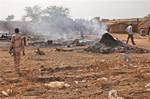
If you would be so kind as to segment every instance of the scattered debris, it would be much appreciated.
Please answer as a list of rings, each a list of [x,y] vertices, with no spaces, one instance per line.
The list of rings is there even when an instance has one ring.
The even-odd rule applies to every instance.
[[[91,40],[85,39],[76,39],[69,45],[76,46],[82,46],[91,45],[95,43],[96,42]]]
[[[105,33],[102,37],[101,40],[94,45],[89,47],[86,49],[84,50],[87,51],[99,53],[104,53],[104,54],[108,53],[112,53],[116,52],[121,53],[128,53],[126,52],[131,53],[149,53],[150,51],[150,50],[145,49],[132,46],[124,43],[120,41],[113,38],[114,37],[109,34],[109,33]]]
[[[87,45],[85,41],[80,39],[75,39],[72,43],[72,45],[79,46],[83,46]]]
[[[47,87],[50,88],[59,88],[62,89],[60,88],[70,87],[70,85],[66,83],[57,81],[53,81],[55,82],[51,82],[47,84],[43,84]]]
[[[36,52],[35,50],[36,55],[45,55],[44,51],[41,51],[38,47]]]
[[[48,46],[52,45],[53,44],[53,40],[48,40],[47,42]]]
[[[145,85],[146,88],[150,88],[150,83],[149,83]]]
[[[45,55],[36,55],[33,53],[35,57],[41,58],[42,59],[47,59],[43,61],[33,60],[27,60],[28,63],[25,65],[26,61],[24,60],[22,61],[23,67],[21,68],[22,74],[24,74],[21,78],[17,76],[18,79],[13,79],[16,78],[15,72],[11,71],[4,71],[10,68],[10,63],[5,61],[4,57],[8,59],[7,54],[3,53],[5,51],[1,51],[3,58],[0,58],[1,67],[6,66],[3,71],[2,69],[0,80],[0,98],[6,97],[13,98],[28,98],[32,97],[36,98],[40,98],[61,99],[59,98],[68,99],[74,98],[91,99],[101,98],[103,99],[117,99],[121,98],[130,99],[149,99],[150,90],[149,77],[150,72],[149,63],[150,65],[149,58],[149,54],[131,54],[126,53],[120,54],[116,53],[107,55],[95,54],[83,52],[80,53],[76,52],[77,54],[70,52],[69,53],[63,52],[55,52],[56,47],[50,48],[40,49],[46,52],[50,52]],[[87,48],[85,47],[76,47],[69,45],[71,49],[77,50],[74,48]],[[35,50],[31,46],[27,52],[28,54],[32,53],[31,50]],[[111,91],[110,93],[108,92],[112,89],[115,89],[115,92]],[[130,63],[126,64],[120,60],[125,61]],[[26,55],[24,59],[29,59]],[[113,46],[117,47],[114,42]],[[66,50],[70,48],[64,47]],[[13,84],[13,88],[9,87]],[[105,45],[110,46],[110,43]],[[28,68],[25,72],[25,68]],[[9,90],[9,88],[14,90]],[[57,48],[61,48],[60,46]],[[108,98],[108,94],[110,94]],[[51,40],[50,45],[51,47]],[[15,94],[13,93],[18,92]],[[103,43],[105,42],[100,42]]]
[[[85,80],[80,81],[83,83],[88,82]]]
[[[79,81],[75,81],[74,81],[76,85],[77,83],[78,85]]]
[[[30,46],[41,47],[39,48],[47,47],[47,43],[43,41],[35,41],[33,42],[29,42],[28,45]]]
[[[117,91],[118,90],[111,90],[110,92],[109,90],[108,96],[109,94],[109,99],[125,99],[123,97],[119,97]]]
[[[121,56],[121,60],[124,62],[129,62],[130,60],[130,59],[127,53],[122,53]]]
[[[47,90],[42,88],[31,88],[27,89],[24,93],[24,96],[39,96],[45,93],[46,93]]]
[[[37,51],[36,49],[34,56],[33,54],[32,59],[40,61],[46,60],[46,56],[45,52],[41,50],[38,48],[37,47]]]
[[[7,92],[3,91],[1,91],[2,95],[7,96],[8,98],[9,94]]]
[[[58,51],[68,52],[75,51],[71,48],[56,48],[56,51]]]
[[[96,79],[99,81],[108,81],[108,78],[104,77]]]
[[[145,85],[146,91],[149,91],[150,93],[150,83],[149,83]]]
[[[42,65],[39,69],[39,72],[42,76],[44,73],[44,69],[46,68]]]
[[[13,96],[13,90],[12,89],[8,89],[5,91],[1,91],[1,94],[7,97],[11,96],[12,94]]]
[[[3,79],[7,82],[12,83],[18,83],[22,81],[18,78],[16,77],[12,77],[11,78],[7,78]]]

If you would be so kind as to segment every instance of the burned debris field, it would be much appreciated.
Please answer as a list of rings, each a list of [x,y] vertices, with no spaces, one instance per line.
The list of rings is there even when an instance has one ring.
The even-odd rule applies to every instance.
[[[149,42],[147,37],[144,39],[139,38],[139,34],[135,35],[135,42],[138,44],[135,46],[128,45],[122,42],[127,39],[127,35],[123,34],[105,34],[100,41],[90,44],[92,43],[88,41],[80,42],[76,41],[76,43],[65,42],[64,44],[65,45],[51,42],[50,40],[48,45],[37,43],[34,45],[28,45],[26,48],[26,55],[21,57],[21,71],[22,75],[20,78],[13,69],[13,59],[8,52],[8,48],[9,42],[0,41],[0,46],[0,81],[0,99],[63,99],[150,99],[150,55],[149,51],[150,47]],[[115,38],[119,37],[119,40],[115,39]],[[125,51],[128,50],[128,52]]]
[[[74,4],[78,6],[69,6],[75,8],[65,8],[68,6],[49,5],[50,1],[44,4],[46,1],[41,0],[35,1],[39,5],[27,4],[26,6],[27,1],[23,0],[20,3],[14,3],[7,0],[3,0],[7,5],[9,1],[9,9],[16,12],[7,16],[4,21],[0,19],[0,93],[0,99],[150,99],[150,14],[142,17],[137,17],[124,19],[117,17],[112,18],[110,17],[116,13],[108,13],[119,10],[119,6],[105,7],[110,9],[110,10],[97,12],[103,7],[98,5],[100,0],[83,0],[83,2],[78,2],[81,0],[73,0],[77,3],[70,3],[70,5]],[[110,18],[110,19],[103,19],[101,12],[105,12],[109,15],[103,15]],[[112,7],[116,7],[117,10],[110,11]],[[120,10],[118,13],[125,17],[121,12],[127,12]],[[76,10],[77,15],[73,15],[72,11]],[[65,4],[69,5],[70,0],[62,0],[67,1]],[[86,13],[89,15],[79,16]],[[21,19],[16,20],[19,15]],[[84,13],[79,13],[82,9]],[[32,0],[28,3],[33,3],[33,0]],[[53,0],[53,2],[57,2],[57,0]],[[14,10],[10,7],[15,7]],[[89,6],[82,6],[90,4]],[[91,9],[92,8],[90,7],[98,7]],[[91,14],[88,12],[92,11]],[[89,8],[89,10],[85,9]]]

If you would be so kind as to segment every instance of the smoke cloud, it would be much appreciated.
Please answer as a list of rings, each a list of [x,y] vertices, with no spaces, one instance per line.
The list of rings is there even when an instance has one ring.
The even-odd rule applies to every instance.
[[[20,27],[22,32],[28,34],[41,37],[42,40],[42,38],[45,40],[54,40],[61,39],[65,41],[70,40],[77,39],[81,38],[81,34],[84,35],[93,34],[91,35],[96,35],[99,37],[105,32],[106,32],[107,27],[104,23],[91,20],[79,19],[73,19],[69,17],[69,10],[65,8],[61,7],[57,7],[55,6],[49,7],[46,9],[41,9],[40,7],[36,6],[32,7],[27,7],[26,12],[27,13],[25,17],[24,15],[24,18],[28,18],[27,17],[31,19],[30,21],[22,21]],[[9,23],[9,26],[16,26],[14,25],[10,25]]]

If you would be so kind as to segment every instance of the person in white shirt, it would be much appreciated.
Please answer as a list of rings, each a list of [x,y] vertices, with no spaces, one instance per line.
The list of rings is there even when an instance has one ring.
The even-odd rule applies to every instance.
[[[126,43],[128,44],[129,39],[131,38],[132,44],[135,45],[136,45],[134,41],[133,33],[134,35],[132,24],[130,24],[126,29],[126,30],[128,33],[128,37]]]

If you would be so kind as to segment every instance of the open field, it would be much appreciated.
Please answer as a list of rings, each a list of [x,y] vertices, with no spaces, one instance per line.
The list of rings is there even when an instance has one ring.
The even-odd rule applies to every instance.
[[[62,51],[56,51],[55,48],[42,48],[40,49],[46,53],[46,55],[40,56],[35,55],[36,48],[32,47],[26,47],[26,55],[22,57],[21,63],[22,77],[18,77],[18,75],[14,72],[13,63],[13,57],[9,55],[7,46],[2,46],[2,44],[7,45],[3,43],[5,42],[0,42],[0,84],[0,99],[60,99],[109,99],[108,94],[111,90],[118,90],[118,97],[124,97],[124,99],[150,99],[150,53],[142,54],[136,54],[134,53],[128,54],[129,59],[128,63],[123,60],[123,55],[119,53],[107,54],[102,54],[87,52],[83,51],[82,48],[79,50],[70,51],[66,52]],[[150,49],[150,43],[148,40],[148,38],[142,39],[136,34],[135,40],[136,46],[148,49]],[[44,85],[53,81],[61,81],[66,83],[71,86],[64,88],[50,88]],[[123,41],[125,41],[128,35],[122,34],[113,34],[114,37],[118,38]],[[3,90],[9,94],[7,95],[1,94]],[[44,68],[42,75],[40,70],[41,67]],[[8,91],[9,88],[12,91]]]

